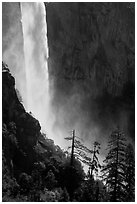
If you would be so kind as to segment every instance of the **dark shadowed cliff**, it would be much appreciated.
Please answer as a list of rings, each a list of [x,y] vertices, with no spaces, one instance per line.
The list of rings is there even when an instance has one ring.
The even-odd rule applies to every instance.
[[[26,171],[30,171],[30,170],[32,166],[33,158],[30,157],[33,156],[33,149],[36,144],[38,137],[40,133],[40,127],[39,122],[28,113],[25,110],[22,104],[19,100],[17,96],[17,94],[15,90],[15,80],[8,70],[7,69],[5,64],[3,62],[2,66],[3,70],[2,75],[2,119],[4,132],[3,137],[3,148],[6,154],[9,161],[8,165],[13,165],[12,167],[16,172],[16,167],[14,168],[14,164],[18,166],[17,169],[19,170],[26,169]],[[10,144],[12,140],[16,141],[13,148],[11,144]],[[31,163],[28,161],[32,159]]]
[[[49,69],[51,80],[53,79],[53,105],[58,114],[61,114],[66,123],[70,125],[70,127],[77,127],[76,120],[80,124],[84,123],[78,118],[82,118],[87,122],[82,126],[90,131],[90,127],[92,126],[92,131],[96,125],[97,132],[103,135],[109,134],[109,129],[118,125],[134,140],[134,98],[135,66],[134,53],[135,55],[135,16],[134,3],[97,3],[93,2],[87,3],[82,2],[66,3],[51,3],[46,3],[47,11],[48,41],[49,49]],[[80,136],[82,137],[82,131],[80,131]]]

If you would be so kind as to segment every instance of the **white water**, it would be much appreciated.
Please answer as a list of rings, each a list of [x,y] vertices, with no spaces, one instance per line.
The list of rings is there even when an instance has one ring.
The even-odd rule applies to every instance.
[[[29,3],[31,2],[27,3],[22,2],[21,5],[22,24],[23,36],[24,48],[25,68],[27,93],[26,94],[27,107],[27,111],[32,113],[39,121],[43,130],[50,130],[51,126],[50,106],[49,83],[48,66],[47,62],[48,58],[48,52],[47,35],[46,12],[45,6],[44,3],[35,3],[37,2]]]

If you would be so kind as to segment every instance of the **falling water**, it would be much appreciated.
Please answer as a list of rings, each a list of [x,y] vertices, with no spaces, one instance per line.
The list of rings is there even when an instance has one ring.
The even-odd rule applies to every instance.
[[[48,67],[47,63],[48,57],[47,31],[46,16],[46,11],[44,3],[37,2],[29,3],[31,2],[27,3],[22,2],[21,5],[22,26],[23,34],[24,49],[25,63],[26,85],[27,89],[26,98],[27,96],[27,111],[32,112],[32,113],[40,122],[42,129],[46,129],[47,131],[48,127],[46,126],[50,126],[49,121],[49,116],[50,110],[49,103],[50,105],[49,88],[49,84]]]

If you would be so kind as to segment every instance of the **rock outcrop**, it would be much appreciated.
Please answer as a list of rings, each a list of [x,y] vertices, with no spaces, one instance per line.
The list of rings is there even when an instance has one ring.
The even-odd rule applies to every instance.
[[[33,161],[36,160],[33,148],[36,144],[39,136],[40,134],[40,130],[41,128],[39,123],[31,114],[26,112],[21,102],[20,102],[16,93],[15,86],[15,80],[12,75],[11,75],[7,66],[5,63],[2,63],[3,72],[2,73],[2,112],[3,134],[3,146],[4,154],[6,157],[7,162],[8,160],[8,164],[12,170],[16,170],[16,165],[18,170],[21,168],[21,169],[25,169],[27,171],[31,170],[31,165],[33,165]]]

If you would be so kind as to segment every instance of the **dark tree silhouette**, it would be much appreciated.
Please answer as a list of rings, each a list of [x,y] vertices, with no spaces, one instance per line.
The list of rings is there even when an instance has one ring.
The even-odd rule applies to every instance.
[[[73,178],[73,182],[75,179],[74,172],[71,171],[71,166],[73,169],[74,159],[74,158],[87,165],[88,165],[89,169],[86,181],[83,182],[80,188],[81,188],[82,191],[80,197],[76,199],[83,201],[84,201],[83,198],[85,199],[86,197],[86,201],[98,201],[99,199],[99,189],[94,179],[94,174],[97,173],[99,168],[101,168],[101,166],[99,162],[98,156],[100,148],[100,144],[98,142],[94,142],[93,146],[93,150],[88,148],[80,141],[81,139],[77,136],[75,134],[75,130],[72,131],[72,135],[71,137],[67,137],[64,139],[72,141],[72,145],[67,148],[70,149],[71,147],[71,151],[70,158],[71,158],[70,162],[70,166],[69,173],[71,172],[73,174],[69,177]],[[71,184],[73,183],[71,180]],[[75,196],[77,194],[76,192]]]
[[[106,183],[107,189],[108,187],[109,197],[109,201],[115,202],[118,201],[123,201],[124,197],[125,185],[125,155],[126,143],[125,145],[126,140],[123,132],[121,132],[117,127],[117,130],[113,131],[110,137],[110,140],[108,144],[108,150],[109,150],[105,160],[104,161],[105,165],[104,165],[102,170],[103,174],[103,179]]]
[[[101,166],[99,162],[98,156],[97,156],[99,153],[100,148],[100,144],[98,142],[94,142],[93,147],[93,157],[90,163],[89,164],[89,170],[88,174],[89,172],[89,177],[93,177],[93,173],[98,173],[98,169],[102,167]]]
[[[127,148],[126,149],[125,161],[126,165],[125,170],[125,176],[126,190],[125,201],[128,202],[130,201],[134,202],[135,200],[135,155],[134,150],[131,144],[128,144]]]
[[[97,173],[99,168],[101,168],[101,166],[99,162],[98,156],[100,148],[100,145],[96,140],[93,145],[93,149],[94,150],[90,149],[83,144],[81,143],[80,138],[75,135],[75,130],[72,131],[72,135],[73,136],[64,138],[67,140],[71,140],[72,142],[72,146],[69,146],[68,149],[72,148],[71,149],[71,159],[70,163],[72,167],[73,165],[73,159],[76,158],[81,162],[89,166],[89,169],[88,176],[91,177],[93,176],[93,172],[96,173]]]

